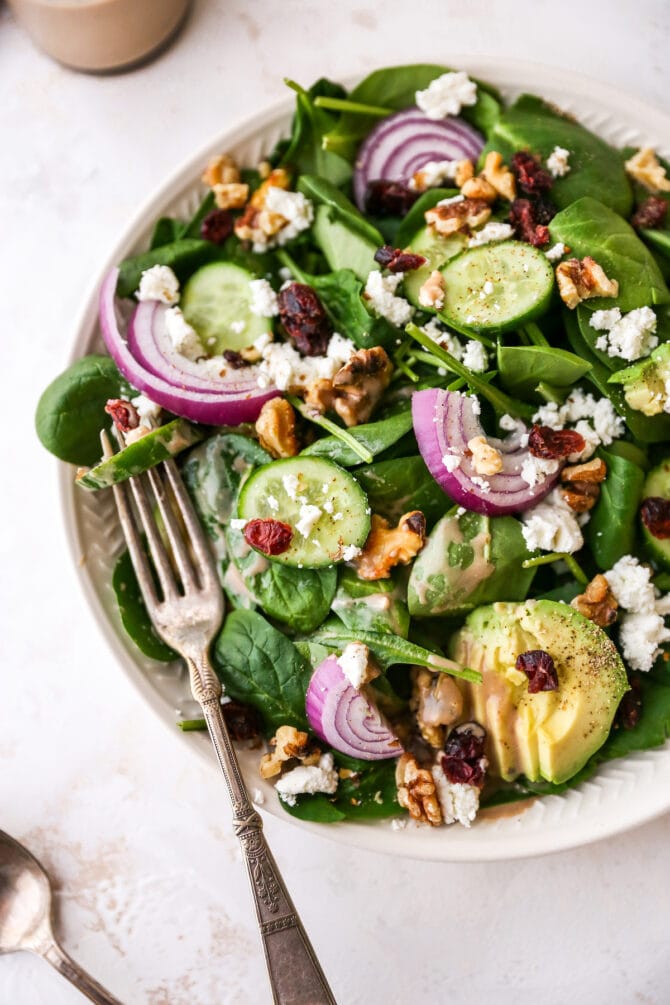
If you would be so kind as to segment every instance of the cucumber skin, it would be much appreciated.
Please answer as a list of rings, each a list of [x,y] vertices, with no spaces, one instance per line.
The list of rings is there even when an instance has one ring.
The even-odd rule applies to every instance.
[[[111,457],[103,460],[97,465],[76,479],[76,484],[83,489],[94,491],[106,488],[140,474],[159,463],[174,456],[201,440],[205,434],[203,430],[182,419],[175,419],[125,447]]]
[[[650,497],[661,497],[670,500],[670,459],[662,462],[650,471],[643,485],[642,496],[643,500]],[[649,555],[667,570],[670,570],[670,539],[659,539],[654,537],[640,519],[644,542]]]

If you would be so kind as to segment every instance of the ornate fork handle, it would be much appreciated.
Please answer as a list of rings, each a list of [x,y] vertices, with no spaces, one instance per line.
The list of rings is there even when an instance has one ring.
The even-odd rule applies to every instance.
[[[337,1005],[264,837],[261,817],[252,807],[220,705],[221,685],[207,657],[204,653],[199,659],[187,658],[193,696],[200,703],[214,748],[228,788],[232,804],[234,829],[240,841],[250,880],[269,973],[274,1001],[278,1005]]]

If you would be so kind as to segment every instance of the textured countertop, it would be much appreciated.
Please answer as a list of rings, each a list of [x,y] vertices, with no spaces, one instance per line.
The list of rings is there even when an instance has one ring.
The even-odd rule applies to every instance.
[[[171,170],[217,130],[281,96],[284,73],[306,83],[323,73],[335,78],[396,61],[450,61],[452,53],[507,55],[585,72],[662,107],[668,91],[669,20],[666,0],[593,0],[585,17],[582,2],[512,4],[387,1],[376,9],[356,2],[200,0],[176,43],[153,64],[127,74],[94,78],[61,68],[33,49],[5,8],[0,8],[0,279],[4,385],[1,403],[5,448],[0,534],[2,636],[0,728],[0,826],[28,844],[58,878],[57,899],[65,947],[128,1005],[243,1005],[270,1001],[251,905],[221,781],[143,705],[103,641],[84,602],[62,529],[55,463],[42,452],[33,434],[32,417],[37,394],[65,363],[81,298],[130,216]],[[670,921],[669,816],[627,834],[572,852],[502,864],[444,865],[399,861],[342,847],[268,817],[266,831],[341,1005],[446,1001],[470,1005],[493,999],[499,1004],[667,1003],[667,932]],[[83,1000],[38,959],[17,956],[0,960],[1,1005],[73,1005]]]

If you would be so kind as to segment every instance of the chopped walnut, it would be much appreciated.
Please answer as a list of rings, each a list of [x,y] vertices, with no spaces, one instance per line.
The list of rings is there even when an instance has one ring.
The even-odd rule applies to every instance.
[[[221,183],[213,186],[212,189],[217,207],[221,209],[240,209],[245,205],[249,196],[249,185],[241,183]]]
[[[441,236],[450,236],[459,232],[467,232],[478,227],[486,222],[490,217],[491,209],[486,201],[479,199],[465,199],[458,201],[438,204],[424,213],[426,224],[436,233]]]
[[[433,748],[442,749],[446,738],[446,727],[452,725],[461,717],[463,710],[463,696],[454,679],[443,673],[435,673],[421,667],[416,667],[412,669],[413,683],[412,695],[410,701],[410,709],[415,712],[417,724],[422,737]]]
[[[483,435],[479,435],[468,441],[467,446],[472,455],[472,463],[475,470],[478,475],[491,475],[499,473],[502,469],[503,465],[503,460],[501,452],[491,445]]]
[[[575,597],[570,604],[582,615],[601,627],[607,627],[614,623],[617,617],[618,603],[610,589],[608,581],[604,575],[598,574],[587,586],[584,593]]]
[[[333,408],[348,427],[367,422],[390,382],[393,366],[385,350],[378,345],[369,349],[361,349],[352,354],[349,360],[332,378]]]
[[[300,448],[296,434],[296,418],[294,410],[290,403],[284,398],[277,397],[265,402],[256,421],[255,428],[259,438],[260,445],[276,458],[286,458],[296,456]]]
[[[400,805],[408,810],[411,817],[416,820],[429,823],[434,826],[442,824],[442,814],[434,780],[430,770],[420,767],[416,759],[410,754],[404,753],[397,761],[396,771],[397,798]]]
[[[202,181],[211,188],[217,185],[225,185],[238,183],[240,180],[240,172],[236,162],[229,154],[221,154],[210,160],[202,176]]]
[[[565,467],[561,473],[561,479],[565,486],[561,488],[561,495],[574,512],[582,513],[592,509],[598,499],[600,492],[600,484],[605,480],[607,473],[607,467],[603,459],[594,459],[584,463]]]
[[[434,270],[420,288],[418,296],[420,306],[422,306],[439,310],[444,306],[445,283],[444,278],[439,270]]]
[[[498,192],[490,182],[482,175],[468,179],[463,185],[460,192],[467,198],[480,199],[492,204],[498,197]]]
[[[573,309],[584,300],[596,297],[617,297],[619,290],[619,281],[609,279],[599,264],[591,256],[587,256],[581,260],[572,258],[559,264],[556,268],[556,277],[561,298],[568,308]]]
[[[516,197],[516,181],[513,172],[504,164],[502,155],[496,151],[492,151],[487,154],[482,175],[492,186],[499,195],[512,202]]]
[[[335,394],[332,385],[332,381],[326,378],[320,378],[312,383],[307,390],[304,399],[306,405],[311,409],[320,414],[322,414],[334,408]]]
[[[285,725],[278,728],[275,735],[270,741],[270,745],[276,748],[271,752],[266,754],[261,758],[259,769],[261,777],[269,778],[280,774],[286,763],[296,759],[306,766],[317,764],[321,755],[320,750],[313,745],[306,732],[300,731],[292,726]]]
[[[376,514],[371,515],[371,530],[361,554],[353,560],[359,578],[370,581],[389,578],[391,569],[398,564],[406,565],[419,553],[424,546],[426,538],[426,523],[423,512],[416,510],[402,516],[396,528],[391,528],[388,521]]]
[[[271,212],[265,209],[265,202],[269,188],[273,187],[288,190],[290,186],[290,175],[284,168],[277,168],[272,171],[251,196],[248,204],[244,212],[235,222],[235,233],[240,240],[264,243],[270,237],[276,234],[286,223],[285,218],[279,214]]]
[[[460,188],[470,179],[474,177],[474,166],[472,161],[468,159],[465,159],[457,162],[454,179],[456,186]]]
[[[637,151],[635,155],[625,162],[625,168],[628,174],[652,193],[661,191],[670,192],[670,180],[667,176],[666,170],[659,162],[657,156],[652,148],[646,147]]]

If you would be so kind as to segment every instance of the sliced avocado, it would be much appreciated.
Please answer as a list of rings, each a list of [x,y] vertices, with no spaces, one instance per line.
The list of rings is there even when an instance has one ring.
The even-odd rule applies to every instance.
[[[522,774],[534,782],[541,778],[554,783],[561,783],[574,776],[607,739],[620,699],[628,688],[625,667],[613,643],[602,629],[565,604],[544,600],[531,600],[521,604],[498,603],[475,610],[452,640],[450,656],[462,664],[482,672],[482,684],[463,684],[467,716],[482,724],[488,732],[487,751],[491,773],[509,781]],[[518,655],[533,650],[544,650],[553,658],[560,686],[554,691],[529,693],[527,676],[514,668]]]
[[[622,385],[626,402],[631,408],[648,416],[658,415],[670,409],[670,396],[667,389],[670,381],[670,343],[663,343],[653,350],[650,356],[611,375],[608,382]]]
[[[413,564],[408,585],[408,607],[412,616],[432,617],[463,612],[502,596],[508,601],[523,600],[526,596],[536,569],[522,570],[520,560],[528,554],[519,522],[510,516],[492,518],[469,511],[459,514],[448,514],[438,521],[430,535],[426,545]]]
[[[372,243],[368,238],[348,224],[346,218],[340,217],[332,207],[322,204],[316,209],[312,232],[315,242],[321,249],[331,269],[350,268],[358,278],[365,283],[370,272],[380,268],[374,259],[375,253],[380,245]]]
[[[670,457],[651,470],[643,486],[641,496],[643,500],[652,497],[670,500]],[[666,569],[670,569],[670,538],[657,538],[651,533],[641,520],[642,531],[645,544],[650,555]]]

